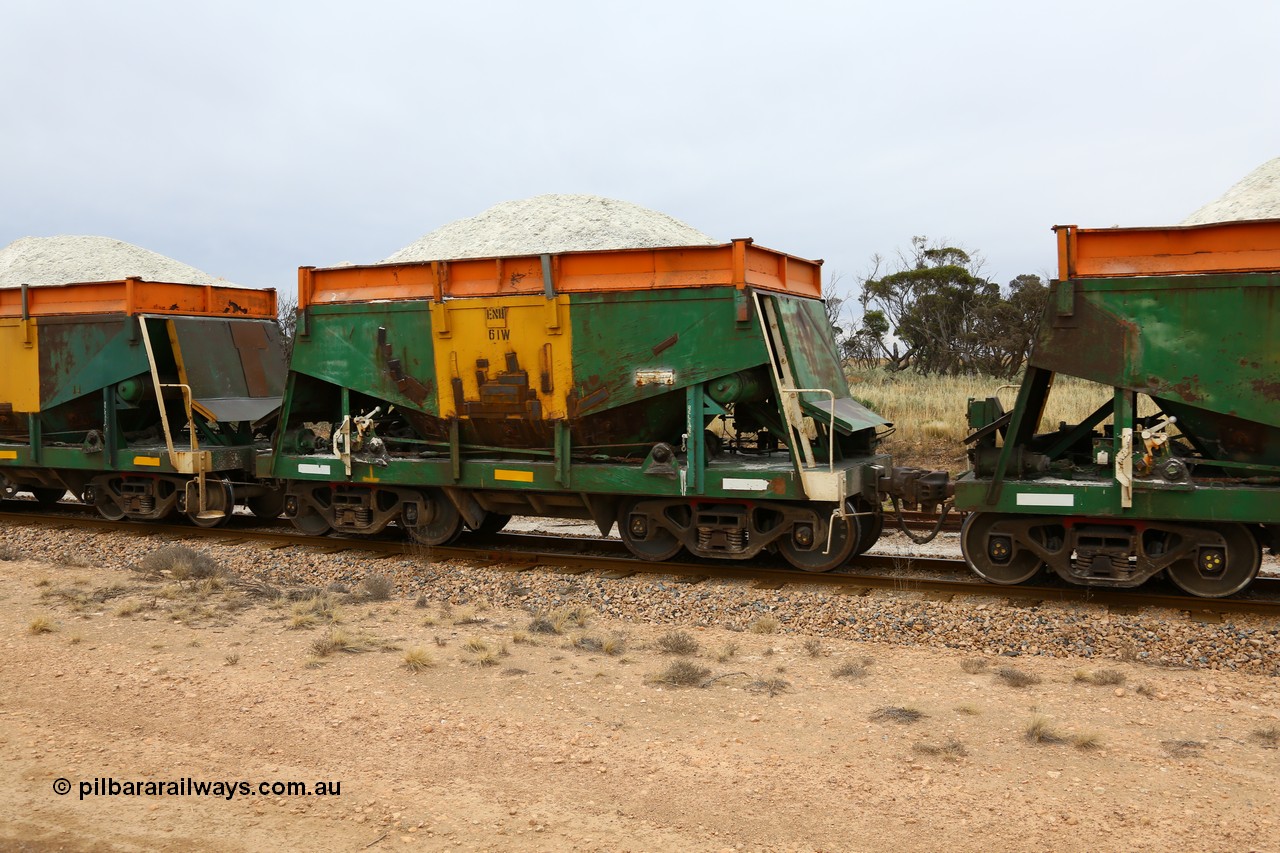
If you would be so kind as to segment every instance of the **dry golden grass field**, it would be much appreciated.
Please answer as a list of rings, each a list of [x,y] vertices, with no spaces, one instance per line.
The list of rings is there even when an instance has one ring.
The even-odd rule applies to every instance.
[[[881,446],[899,463],[942,468],[957,474],[967,468],[963,438],[969,432],[966,421],[967,400],[998,396],[1007,410],[1012,408],[1018,389],[1017,382],[988,376],[925,376],[912,372],[895,373],[882,369],[872,369],[849,374],[850,392],[894,424],[894,431]],[[1040,429],[1047,432],[1062,422],[1072,424],[1083,420],[1111,395],[1111,388],[1067,376],[1057,376]],[[1140,413],[1149,413],[1148,409],[1140,406]]]

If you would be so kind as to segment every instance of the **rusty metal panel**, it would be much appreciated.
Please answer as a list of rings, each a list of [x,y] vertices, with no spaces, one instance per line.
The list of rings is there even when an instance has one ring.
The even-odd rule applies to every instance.
[[[193,399],[221,421],[248,421],[260,419],[278,406],[283,393],[284,364],[280,347],[279,332],[273,321],[262,321],[184,317],[167,320],[181,380],[191,388]]]

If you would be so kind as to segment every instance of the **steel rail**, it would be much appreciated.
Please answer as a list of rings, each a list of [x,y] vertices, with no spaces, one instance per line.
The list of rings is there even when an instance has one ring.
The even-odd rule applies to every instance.
[[[1042,602],[1094,604],[1125,612],[1151,607],[1185,611],[1194,619],[1215,620],[1226,614],[1280,615],[1280,579],[1261,578],[1240,598],[1208,599],[1144,589],[1132,590],[1070,586],[1050,579],[1042,583],[1004,586],[987,583],[976,578],[962,580],[913,576],[901,573],[919,570],[969,573],[964,560],[866,555],[855,558],[844,571],[812,574],[761,560],[730,562],[701,559],[658,563],[641,560],[630,555],[620,541],[511,533],[483,536],[471,533],[463,543],[430,547],[386,535],[370,537],[309,536],[260,519],[236,518],[227,526],[212,528],[160,523],[118,523],[99,518],[24,512],[0,512],[0,521],[41,526],[99,530],[142,536],[161,535],[176,539],[212,539],[237,544],[248,541],[279,548],[300,547],[336,553],[350,551],[472,561],[493,568],[522,572],[539,568],[602,572],[604,577],[618,578],[638,574],[673,575],[694,583],[708,578],[750,580],[760,589],[780,589],[786,585],[831,587],[836,594],[863,595],[875,590],[915,593],[944,601],[962,595],[1005,599],[1017,606],[1033,606]],[[895,575],[874,574],[877,568],[894,570]],[[566,542],[581,546],[577,552],[565,549]],[[281,530],[261,529],[274,525]]]

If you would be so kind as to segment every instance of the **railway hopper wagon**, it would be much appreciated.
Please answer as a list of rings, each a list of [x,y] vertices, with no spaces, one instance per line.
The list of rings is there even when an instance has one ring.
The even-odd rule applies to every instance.
[[[666,560],[684,549],[701,556],[742,559],[775,547],[796,567],[828,571],[874,543],[881,529],[879,490],[890,482],[910,504],[937,504],[947,484],[921,472],[892,468],[875,447],[885,421],[850,397],[820,294],[820,264],[737,240],[720,246],[604,251],[299,270],[299,320],[270,471],[260,472],[286,483],[285,513],[301,531],[374,533],[394,522],[424,545],[446,543],[463,529],[498,530],[515,514],[591,519],[606,535],[616,523],[629,550],[645,559]]]
[[[223,522],[237,502],[244,502],[259,515],[277,516],[283,499],[278,489],[255,475],[259,455],[269,452],[269,439],[253,426],[279,408],[285,376],[274,291],[128,280],[0,289],[0,482],[0,496],[28,491],[43,503],[53,503],[69,490],[108,518],[157,520],[179,512],[203,527]]]
[[[980,576],[1000,584],[1019,584],[1047,569],[1075,584],[1130,588],[1162,573],[1187,593],[1208,597],[1228,596],[1248,586],[1259,570],[1262,545],[1276,546],[1280,519],[1280,219],[1184,227],[1088,230],[1070,226],[1057,228],[1060,267],[1015,404],[1007,413],[996,398],[969,401],[971,471],[956,482],[956,507],[970,511],[961,536],[966,561]],[[1056,374],[1098,382],[1100,405],[1081,422],[1039,432]]]

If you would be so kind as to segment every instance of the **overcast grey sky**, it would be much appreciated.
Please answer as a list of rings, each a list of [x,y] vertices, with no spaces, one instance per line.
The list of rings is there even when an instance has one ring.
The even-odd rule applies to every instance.
[[[75,2],[0,0],[0,84],[4,109],[0,137],[0,246],[26,235],[99,234],[138,244],[241,284],[293,290],[297,265],[376,261],[434,228],[505,200],[550,192],[590,193],[626,199],[670,214],[720,239],[750,235],[763,245],[827,261],[826,271],[852,284],[876,253],[891,255],[920,233],[980,250],[994,279],[1053,269],[1053,223],[1093,226],[1174,224],[1280,150],[1280,67],[1275,58],[1280,2],[1231,2],[654,2]]]

